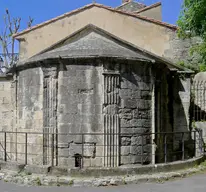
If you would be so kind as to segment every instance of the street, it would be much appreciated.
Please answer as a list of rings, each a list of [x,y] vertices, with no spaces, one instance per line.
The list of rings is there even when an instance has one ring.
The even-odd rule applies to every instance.
[[[102,187],[96,188],[88,187],[90,188],[85,187],[81,188],[63,187],[39,187],[29,186],[31,187],[24,186],[20,186],[13,184],[6,183],[1,181],[0,184],[0,192],[37,192],[35,191],[44,192],[96,192],[105,192],[103,191],[110,192],[135,192],[133,191],[140,192],[166,192],[164,191],[171,192],[205,192],[206,190],[206,174],[198,174],[200,175],[193,176],[186,178],[173,181],[169,181],[162,184],[152,183],[141,184],[135,185],[129,185],[113,187]]]

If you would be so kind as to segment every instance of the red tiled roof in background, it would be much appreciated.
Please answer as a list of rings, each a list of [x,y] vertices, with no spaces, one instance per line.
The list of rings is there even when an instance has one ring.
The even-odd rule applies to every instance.
[[[159,6],[161,5],[161,2],[157,2],[157,3],[151,5],[139,10],[134,12],[135,13],[137,14],[148,10]]]
[[[116,9],[118,9],[130,3],[131,3],[131,1],[127,1],[129,2],[124,3],[121,5],[115,8]],[[146,6],[146,5],[142,3],[137,3],[139,4],[141,8],[145,8]]]
[[[160,21],[154,19],[139,15],[136,13],[130,13],[123,11],[117,10],[111,7],[106,6],[101,4],[93,3],[88,5],[87,5],[83,7],[72,11],[59,16],[47,21],[29,28],[26,29],[20,32],[13,35],[14,38],[18,36],[22,35],[38,28],[48,24],[54,22],[63,18],[77,13],[85,10],[94,6],[101,8],[103,8],[113,12],[115,12],[126,15],[140,19],[146,21],[169,28],[169,29],[176,30],[178,29],[176,25],[174,25]]]

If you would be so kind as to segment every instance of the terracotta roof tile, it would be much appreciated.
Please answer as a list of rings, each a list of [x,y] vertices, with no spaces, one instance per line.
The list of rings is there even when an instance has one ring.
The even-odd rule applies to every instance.
[[[157,3],[151,5],[139,10],[134,12],[134,13],[138,14],[136,13],[140,13],[148,10],[159,6],[161,5],[161,2],[157,2]]]
[[[131,1],[127,1],[129,2],[124,3],[121,5],[115,8],[116,9],[118,9],[130,3],[131,3]],[[142,3],[138,3],[141,7],[145,8],[146,6],[146,5]]]
[[[56,21],[65,17],[72,15],[90,8],[94,6],[101,8],[103,8],[113,12],[115,12],[126,15],[133,17],[138,18],[142,20],[146,21],[159,25],[169,28],[173,30],[177,30],[178,29],[177,26],[160,21],[150,18],[149,18],[145,16],[141,16],[135,13],[130,13],[123,11],[117,10],[111,7],[106,6],[101,4],[93,3],[94,4],[90,4],[78,9],[72,11],[59,16],[47,21],[29,28],[13,35],[14,39],[15,38],[19,36],[29,32],[38,28],[44,26],[48,24]]]

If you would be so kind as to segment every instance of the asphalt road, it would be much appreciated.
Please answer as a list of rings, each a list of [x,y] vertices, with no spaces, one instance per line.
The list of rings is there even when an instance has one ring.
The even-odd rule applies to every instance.
[[[206,192],[206,174],[200,174],[202,175],[198,175],[191,177],[174,181],[170,181],[162,184],[151,183],[135,185],[129,185],[113,187],[90,188],[86,188],[86,187],[82,188],[62,187],[30,187],[14,185],[14,184],[5,183],[1,181],[0,184],[0,192],[53,192]]]

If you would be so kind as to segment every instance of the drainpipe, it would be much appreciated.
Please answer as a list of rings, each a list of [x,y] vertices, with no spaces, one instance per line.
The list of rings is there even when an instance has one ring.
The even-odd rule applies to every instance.
[[[152,125],[151,129],[152,133],[152,139],[151,137],[152,141],[152,164],[155,164],[155,158],[156,146],[154,142],[155,140],[155,77],[152,71],[152,66],[150,69],[150,73],[152,88],[152,102],[151,111],[152,115],[151,115],[152,117],[151,122],[152,120],[151,125]]]

